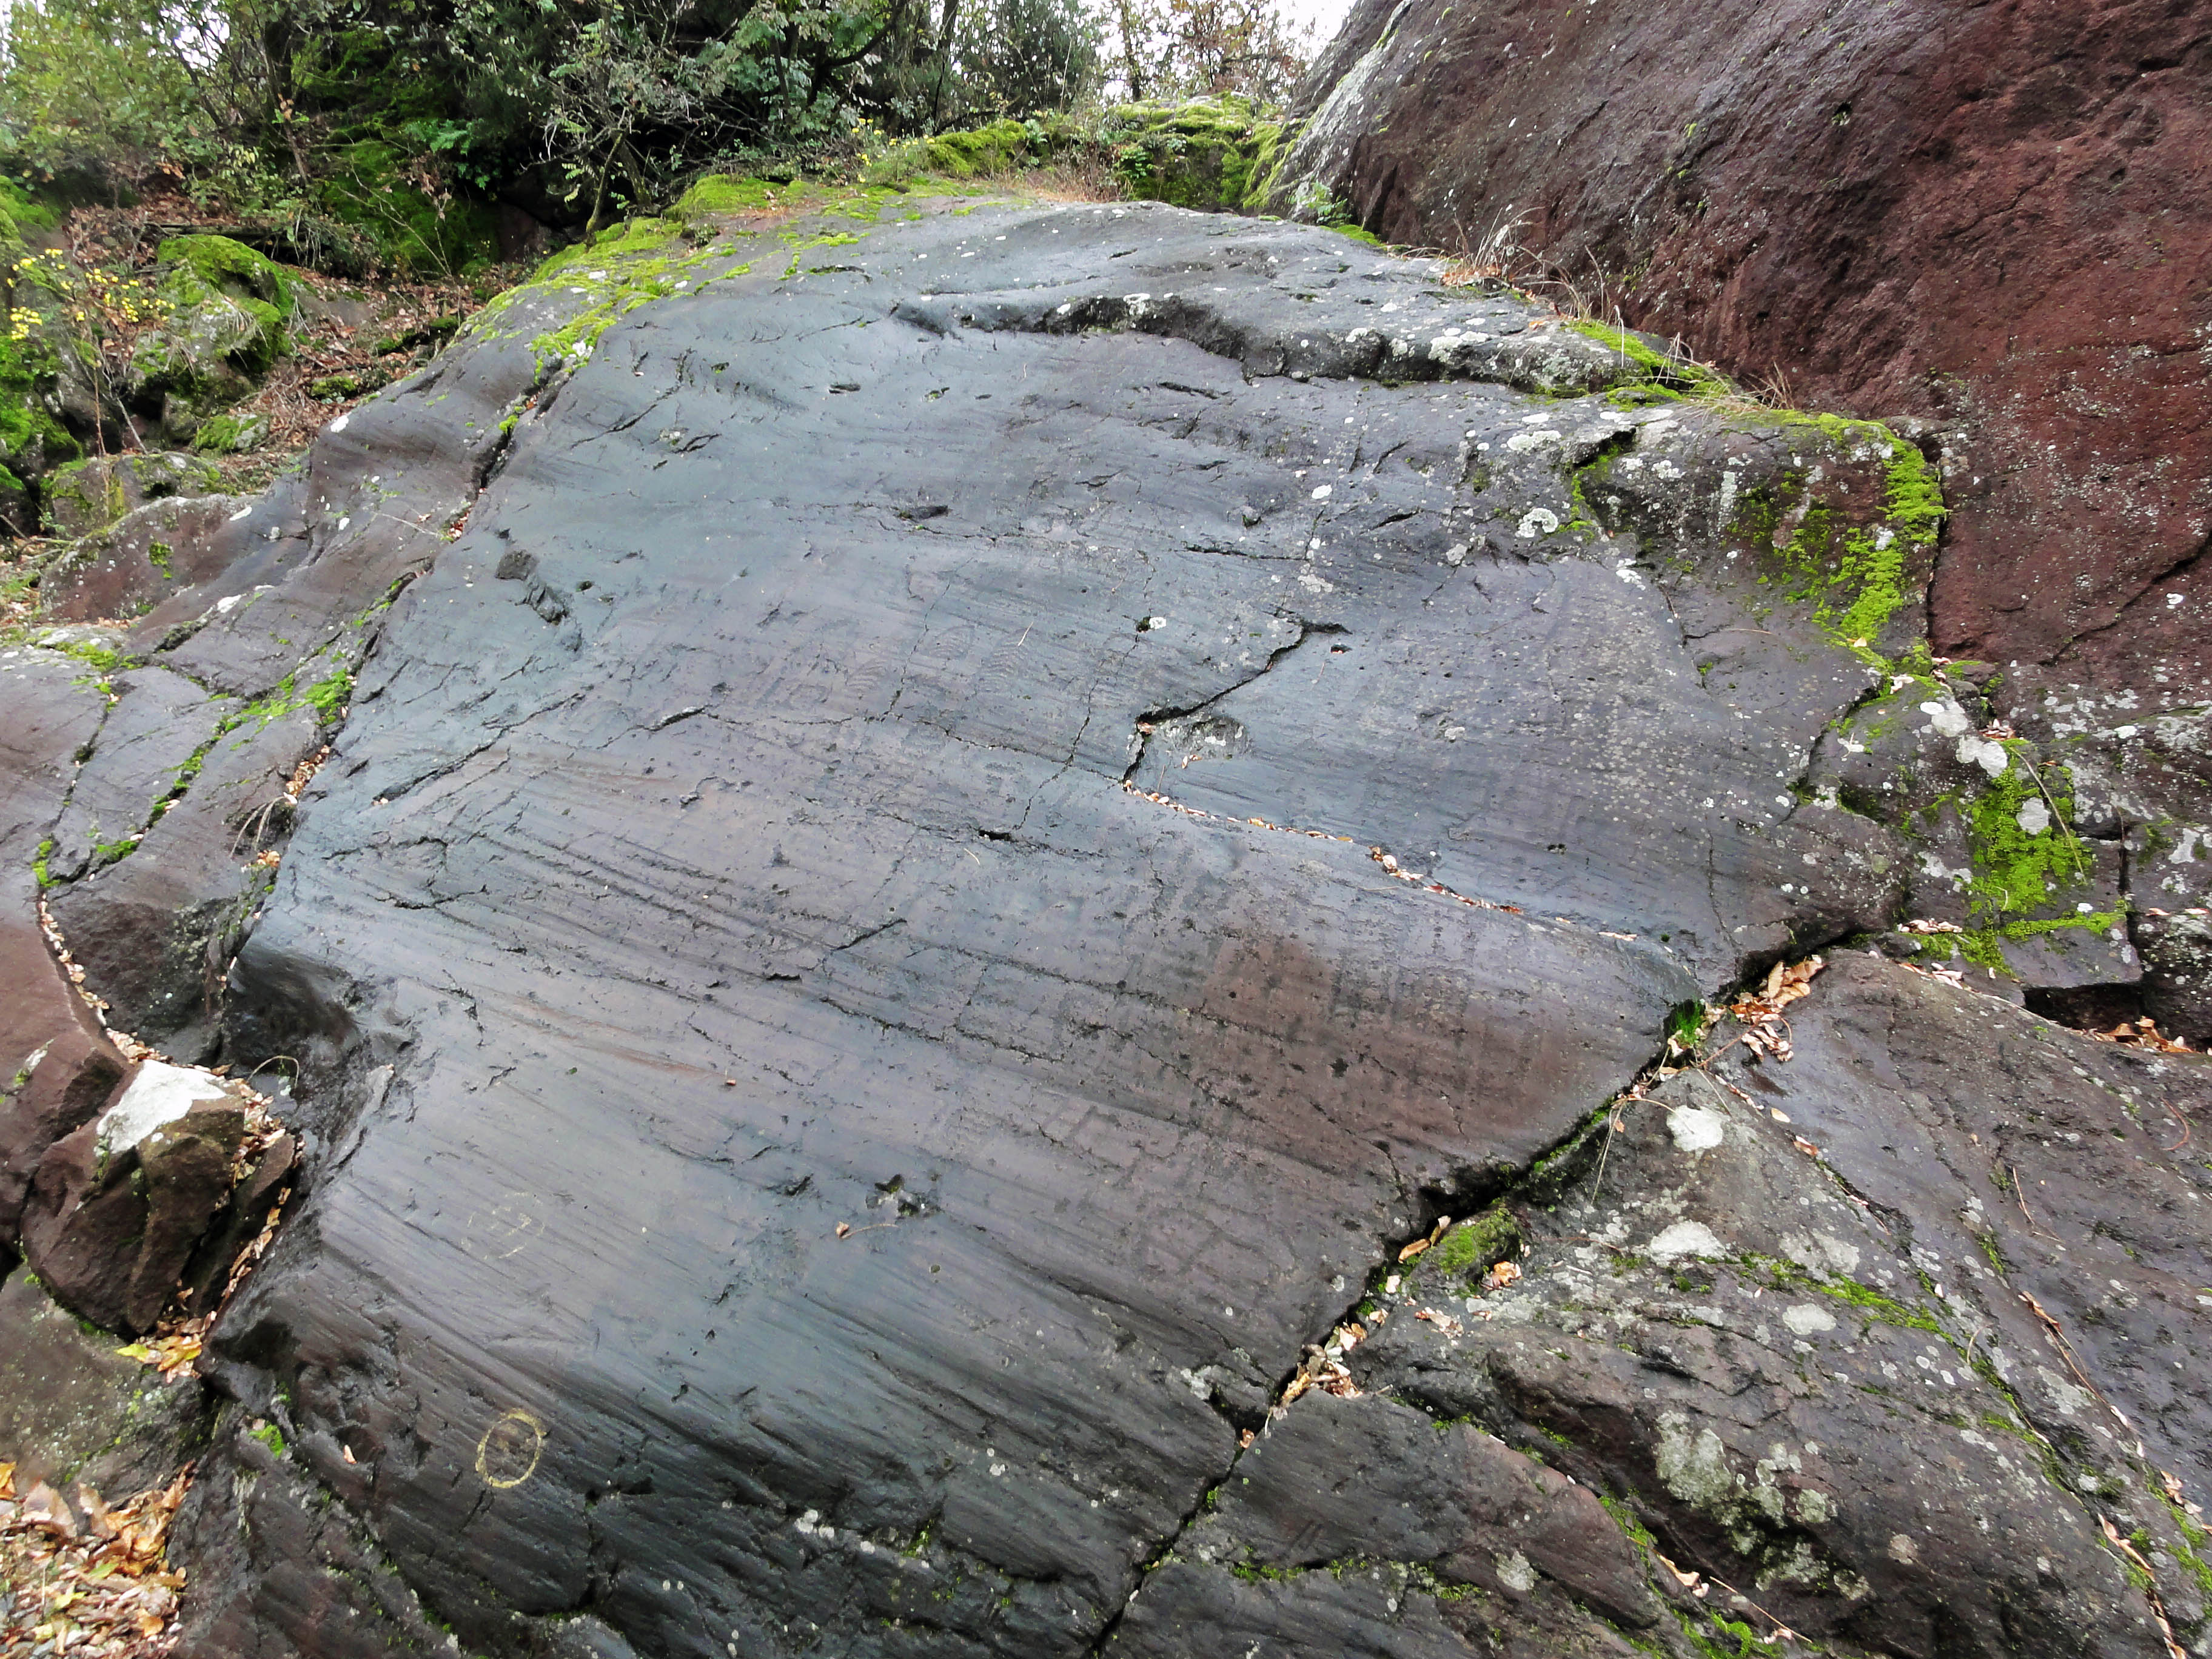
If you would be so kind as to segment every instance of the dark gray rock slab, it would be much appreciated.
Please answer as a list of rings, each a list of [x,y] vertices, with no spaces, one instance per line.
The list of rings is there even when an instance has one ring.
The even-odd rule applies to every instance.
[[[366,1528],[303,1468],[277,1424],[232,1405],[216,1416],[210,1447],[172,1526],[170,1549],[198,1563],[204,1581],[194,1588],[191,1619],[196,1650],[215,1653],[270,1652],[270,1632],[313,1629],[313,1653],[335,1659],[379,1659],[452,1653],[452,1634],[426,1611]],[[632,1651],[599,1620],[587,1615],[526,1631],[520,1650],[544,1659],[631,1659]]]
[[[466,1645],[520,1652],[551,1616],[587,1608],[639,1651],[1082,1653],[1099,1639],[1315,1339],[1352,1307],[1389,1249],[1559,1145],[1657,1050],[1668,1010],[1761,960],[1883,912],[1895,847],[1792,792],[1823,721],[1865,688],[1861,662],[1784,604],[1741,659],[1778,692],[1771,732],[1706,686],[1671,603],[1735,604],[1575,513],[1574,467],[1609,449],[1671,454],[1667,423],[1585,397],[1539,401],[1495,380],[1574,394],[1606,386],[1621,361],[1501,300],[1315,232],[1148,210],[988,210],[873,229],[829,268],[768,267],[629,315],[523,412],[462,533],[395,599],[268,902],[229,975],[231,1052],[297,1059],[314,1190],[221,1330],[219,1374],[258,1407],[289,1395],[294,1454],[375,1536],[392,1568]],[[308,471],[309,544],[332,547],[392,448],[432,442],[391,393],[392,431],[324,439]],[[344,1597],[251,1589],[220,1616],[308,1647]],[[1536,334],[1542,358],[1459,349]]]
[[[1895,601],[1852,637],[1840,570],[1882,538],[1893,438],[1667,402],[1629,356],[1501,294],[1310,229],[1144,208],[926,205],[893,220],[773,227],[593,337],[565,326],[608,295],[586,258],[495,307],[425,370],[327,426],[302,469],[257,502],[216,502],[158,560],[159,514],[54,576],[54,617],[95,617],[198,714],[155,724],[198,763],[130,855],[48,896],[109,1017],[170,1049],[295,1076],[296,1212],[215,1336],[206,1370],[234,1402],[176,1535],[193,1578],[186,1651],[855,1654],[1685,1652],[1787,1620],[1845,1650],[2151,1653],[2154,1604],[2194,1632],[2185,1495],[2198,1490],[2186,1285],[2205,1274],[2180,1135],[2202,1081],[2184,1062],[2065,1038],[2041,1067],[2033,1018],[1894,964],[1842,960],[1792,1012],[1795,1061],[1676,1076],[1607,1134],[1591,1115],[1656,1058],[1696,1003],[1786,957],[1917,913],[1988,920],[1930,861],[1966,855],[1988,708],[1919,649],[1929,526],[1893,558]],[[98,1029],[27,932],[79,1036],[53,1044],[8,1104],[6,1178],[51,1164],[41,1242],[92,1285],[143,1217],[84,1128],[104,1097]],[[17,750],[19,841],[48,836],[88,742],[84,799],[158,777],[81,665],[43,652]],[[1528,1281],[1493,1294],[1395,1252],[1501,1196],[1520,1211]],[[1967,1161],[2005,1135],[2014,1193],[2093,1272],[2004,1232]],[[1353,1399],[1282,1390],[1333,1328],[1367,1307]],[[2130,1583],[2102,1522],[2142,1534],[2164,1603]],[[124,1287],[210,1289],[203,1249]],[[2104,952],[2049,994],[2106,992],[2131,961]],[[2076,1170],[2032,1143],[2106,1132]],[[2084,787],[2083,833],[2126,833]],[[2071,1182],[2047,1222],[2033,1185]]]
[[[46,865],[49,879],[68,882],[131,852],[173,794],[184,783],[187,765],[211,736],[222,710],[204,690],[179,676],[157,668],[117,674],[109,684],[114,700],[71,784],[67,805],[54,829]]]
[[[129,854],[53,895],[50,908],[81,966],[107,1002],[110,1021],[188,1062],[213,1058],[222,977],[253,908],[268,890],[273,870],[259,860],[275,856],[292,826],[295,802],[288,789],[292,775],[321,747],[322,714],[316,707],[279,696],[241,714],[234,701],[216,702],[191,753],[197,765],[181,794],[167,800]]]
[[[2004,1376],[2050,1435],[2100,1467],[2142,1443],[2146,1455],[2194,1491],[2212,1483],[2212,1407],[2197,1380],[2208,1358],[2203,1315],[2212,1252],[2212,1189],[2196,1148],[2197,1120],[2212,1103],[2212,1071],[2204,1059],[2095,1042],[1982,996],[1852,954],[1842,955],[1790,1020],[1797,1053],[1790,1065],[1749,1067],[1741,1081],[1754,1100],[1784,1113],[1851,1186],[1909,1237],[1916,1272],[1967,1302],[1961,1318],[1986,1321],[2002,1352],[2017,1358]],[[2083,1411],[2081,1370],[2106,1398]]]
[[[327,424],[307,466],[258,498],[201,497],[155,501],[64,554],[42,575],[41,604],[58,643],[88,618],[121,619],[96,641],[133,666],[111,681],[118,699],[78,775],[48,869],[52,915],[114,1023],[188,1061],[216,1057],[222,977],[291,824],[299,775],[345,709],[353,672],[374,642],[394,592],[444,547],[505,447],[502,424],[544,373],[530,340],[580,303],[559,289],[508,307],[507,325]],[[66,769],[78,744],[53,762]]]
[[[55,622],[136,621],[174,596],[218,575],[238,558],[250,538],[246,522],[255,514],[251,502],[221,494],[160,498],[132,509],[110,526],[84,537],[42,571],[40,592],[41,615]]]
[[[1493,1290],[1417,1261],[1382,1298],[1383,1328],[1349,1357],[1357,1380],[1443,1419],[1468,1419],[1607,1495],[1650,1528],[1658,1591],[1679,1601],[1680,1569],[1710,1580],[1706,1610],[1886,1653],[1918,1653],[1962,1642],[1990,1652],[2164,1653],[2159,1610],[2183,1632],[2203,1617],[2188,1495],[2203,1487],[2203,1414],[2190,1299],[2205,1262],[2202,1170],[2161,1151],[2207,1097],[2203,1063],[2095,1044],[2002,1002],[1865,954],[1842,953],[1789,1013],[1795,1058],[1747,1064],[1740,1044],[1628,1103],[1563,1180],[1510,1199],[1528,1243],[1517,1281]],[[2108,1521],[2154,1570],[2154,1606],[2106,1546]]]

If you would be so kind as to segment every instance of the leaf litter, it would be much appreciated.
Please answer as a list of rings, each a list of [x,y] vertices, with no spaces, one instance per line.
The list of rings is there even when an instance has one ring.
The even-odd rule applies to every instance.
[[[42,1480],[18,1495],[14,1463],[0,1463],[0,1651],[14,1654],[164,1656],[173,1651],[177,1638],[173,1626],[185,1576],[166,1565],[165,1548],[168,1528],[190,1483],[193,1466],[187,1464],[167,1486],[149,1490],[118,1506],[108,1506],[94,1486],[78,1485],[75,1506]]]

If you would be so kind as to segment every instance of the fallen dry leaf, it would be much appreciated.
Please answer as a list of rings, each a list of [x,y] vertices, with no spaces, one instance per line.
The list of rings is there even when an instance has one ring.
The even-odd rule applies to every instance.
[[[2133,1021],[2123,1021],[2106,1030],[2091,1030],[2089,1035],[2097,1040],[2145,1048],[2156,1052],[2173,1054],[2194,1053],[2180,1040],[2167,1037],[2158,1030],[2155,1020],[2147,1017]]]
[[[1783,1008],[1809,994],[1812,981],[1826,966],[1824,957],[1813,956],[1794,963],[1775,963],[1758,992],[1742,996],[1729,1005],[1729,1012],[1746,1028],[1741,1039],[1755,1055],[1785,1063],[1793,1056]]]
[[[64,1534],[59,1523],[69,1510],[53,1489],[40,1482],[23,1501],[0,1512],[0,1582],[15,1586],[13,1600],[0,1614],[0,1653],[30,1653],[40,1642],[56,1642],[52,1652],[158,1656],[168,1652],[183,1575],[167,1570],[161,1554],[170,1522],[188,1486],[191,1471],[189,1465],[168,1486],[140,1493],[125,1504],[109,1506],[92,1486],[79,1486],[76,1499],[86,1525]],[[9,1474],[0,1491],[12,1490],[13,1466],[0,1466]]]
[[[64,1498],[43,1480],[34,1485],[21,1503],[18,1522],[37,1527],[60,1539],[75,1539],[78,1534],[77,1525]]]

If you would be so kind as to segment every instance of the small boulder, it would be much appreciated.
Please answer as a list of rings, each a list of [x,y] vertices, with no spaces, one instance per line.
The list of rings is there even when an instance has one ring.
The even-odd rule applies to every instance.
[[[59,417],[61,354],[54,349],[52,338],[59,333],[31,303],[46,298],[24,283],[0,283],[0,301],[40,319],[20,340],[0,333],[0,532],[30,535],[38,526],[30,502],[33,484],[48,469],[77,457],[79,446]]]
[[[171,442],[191,443],[209,418],[246,397],[288,344],[286,325],[296,307],[291,286],[276,264],[231,239],[210,234],[170,238],[160,246],[158,292],[167,319],[140,337],[125,374],[125,392],[134,404],[159,416],[161,432]]]
[[[47,477],[42,489],[45,524],[49,534],[74,538],[104,529],[138,507],[159,499],[210,495],[220,487],[220,476],[210,464],[190,455],[150,453],[89,458],[58,468]]]
[[[0,939],[0,963],[11,971],[11,1003],[1,1032],[15,1044],[35,1037],[33,1046],[0,1062],[0,1249],[18,1244],[20,1218],[35,1174],[49,1147],[97,1115],[124,1079],[126,1064],[43,950],[43,939],[26,927]]]
[[[23,1214],[24,1255],[56,1300],[98,1325],[131,1334],[151,1329],[233,1185],[233,1164],[247,1132],[244,1108],[206,1073],[148,1060],[107,1111],[54,1145],[40,1164]]]
[[[297,1143],[289,1133],[276,1135],[236,1188],[208,1230],[185,1273],[186,1310],[192,1315],[212,1313],[219,1306],[241,1252],[253,1242],[289,1188],[285,1185],[298,1161]]]
[[[388,370],[374,367],[362,370],[341,372],[319,378],[310,382],[307,389],[309,397],[323,402],[343,402],[368,396],[389,383],[393,377]]]
[[[265,411],[221,414],[200,422],[191,441],[195,450],[205,454],[246,453],[265,445],[273,428],[270,415]]]

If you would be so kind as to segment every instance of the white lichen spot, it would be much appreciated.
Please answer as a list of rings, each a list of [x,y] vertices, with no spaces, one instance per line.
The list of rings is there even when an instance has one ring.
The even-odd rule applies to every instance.
[[[1556,514],[1546,507],[1532,507],[1522,516],[1516,533],[1521,539],[1534,539],[1540,534],[1547,535],[1557,532],[1560,526],[1560,520]]]
[[[1564,434],[1555,429],[1527,431],[1515,434],[1505,441],[1505,448],[1515,453],[1528,453],[1547,445],[1562,441]]]
[[[1862,1256],[1858,1248],[1826,1232],[1785,1233],[1780,1242],[1784,1255],[1797,1264],[1813,1271],[1846,1275],[1856,1273]]]
[[[1960,763],[1978,765],[1991,780],[2001,776],[2008,768],[2010,756],[2001,743],[1984,739],[1972,733],[1960,740],[1955,752]]]
[[[1536,1583],[1536,1573],[1523,1553],[1516,1551],[1498,1559],[1497,1565],[1499,1583],[1507,1590],[1523,1595],[1532,1592]]]
[[[1790,1330],[1801,1336],[1834,1330],[1838,1322],[1834,1316],[1824,1308],[1812,1303],[1790,1305],[1783,1313],[1782,1322]]]
[[[1721,1243],[1710,1228],[1698,1221],[1686,1219],[1674,1222],[1652,1238],[1645,1252],[1663,1265],[1688,1257],[1722,1258],[1726,1253]]]
[[[1741,1481],[1729,1468],[1725,1447],[1715,1432],[1707,1427],[1692,1434],[1686,1415],[1671,1411],[1662,1415],[1655,1463],[1657,1474],[1668,1490],[1684,1503],[1709,1507],[1731,1500]]]
[[[1917,1543],[1909,1534],[1899,1533],[1892,1535],[1888,1541],[1887,1553],[1891,1559],[1905,1565],[1917,1565],[1919,1558]]]
[[[2094,1402],[2092,1395],[2086,1390],[2068,1381],[2046,1366],[2039,1365],[2037,1369],[2039,1376],[2054,1406],[2063,1415],[2071,1418],[2091,1413]]]
[[[2016,819],[2022,831],[2031,836],[2042,835],[2049,829],[2052,820],[2049,808],[2040,798],[2033,798],[2024,802],[2016,812]]]
[[[143,1062],[119,1098],[101,1115],[95,1131],[96,1151],[104,1158],[137,1146],[157,1129],[185,1115],[195,1103],[222,1100],[226,1094],[219,1080],[206,1073],[150,1060]]]
[[[1672,1107],[1668,1115],[1668,1127],[1678,1149],[1692,1154],[1722,1146],[1725,1133],[1725,1119],[1721,1113],[1705,1108],[1686,1105]]]
[[[1920,711],[1930,716],[1930,726],[1941,736],[1954,738],[1966,735],[1972,728],[1972,721],[1963,708],[1952,698],[1947,697],[1938,701],[1924,702],[1919,705]]]

